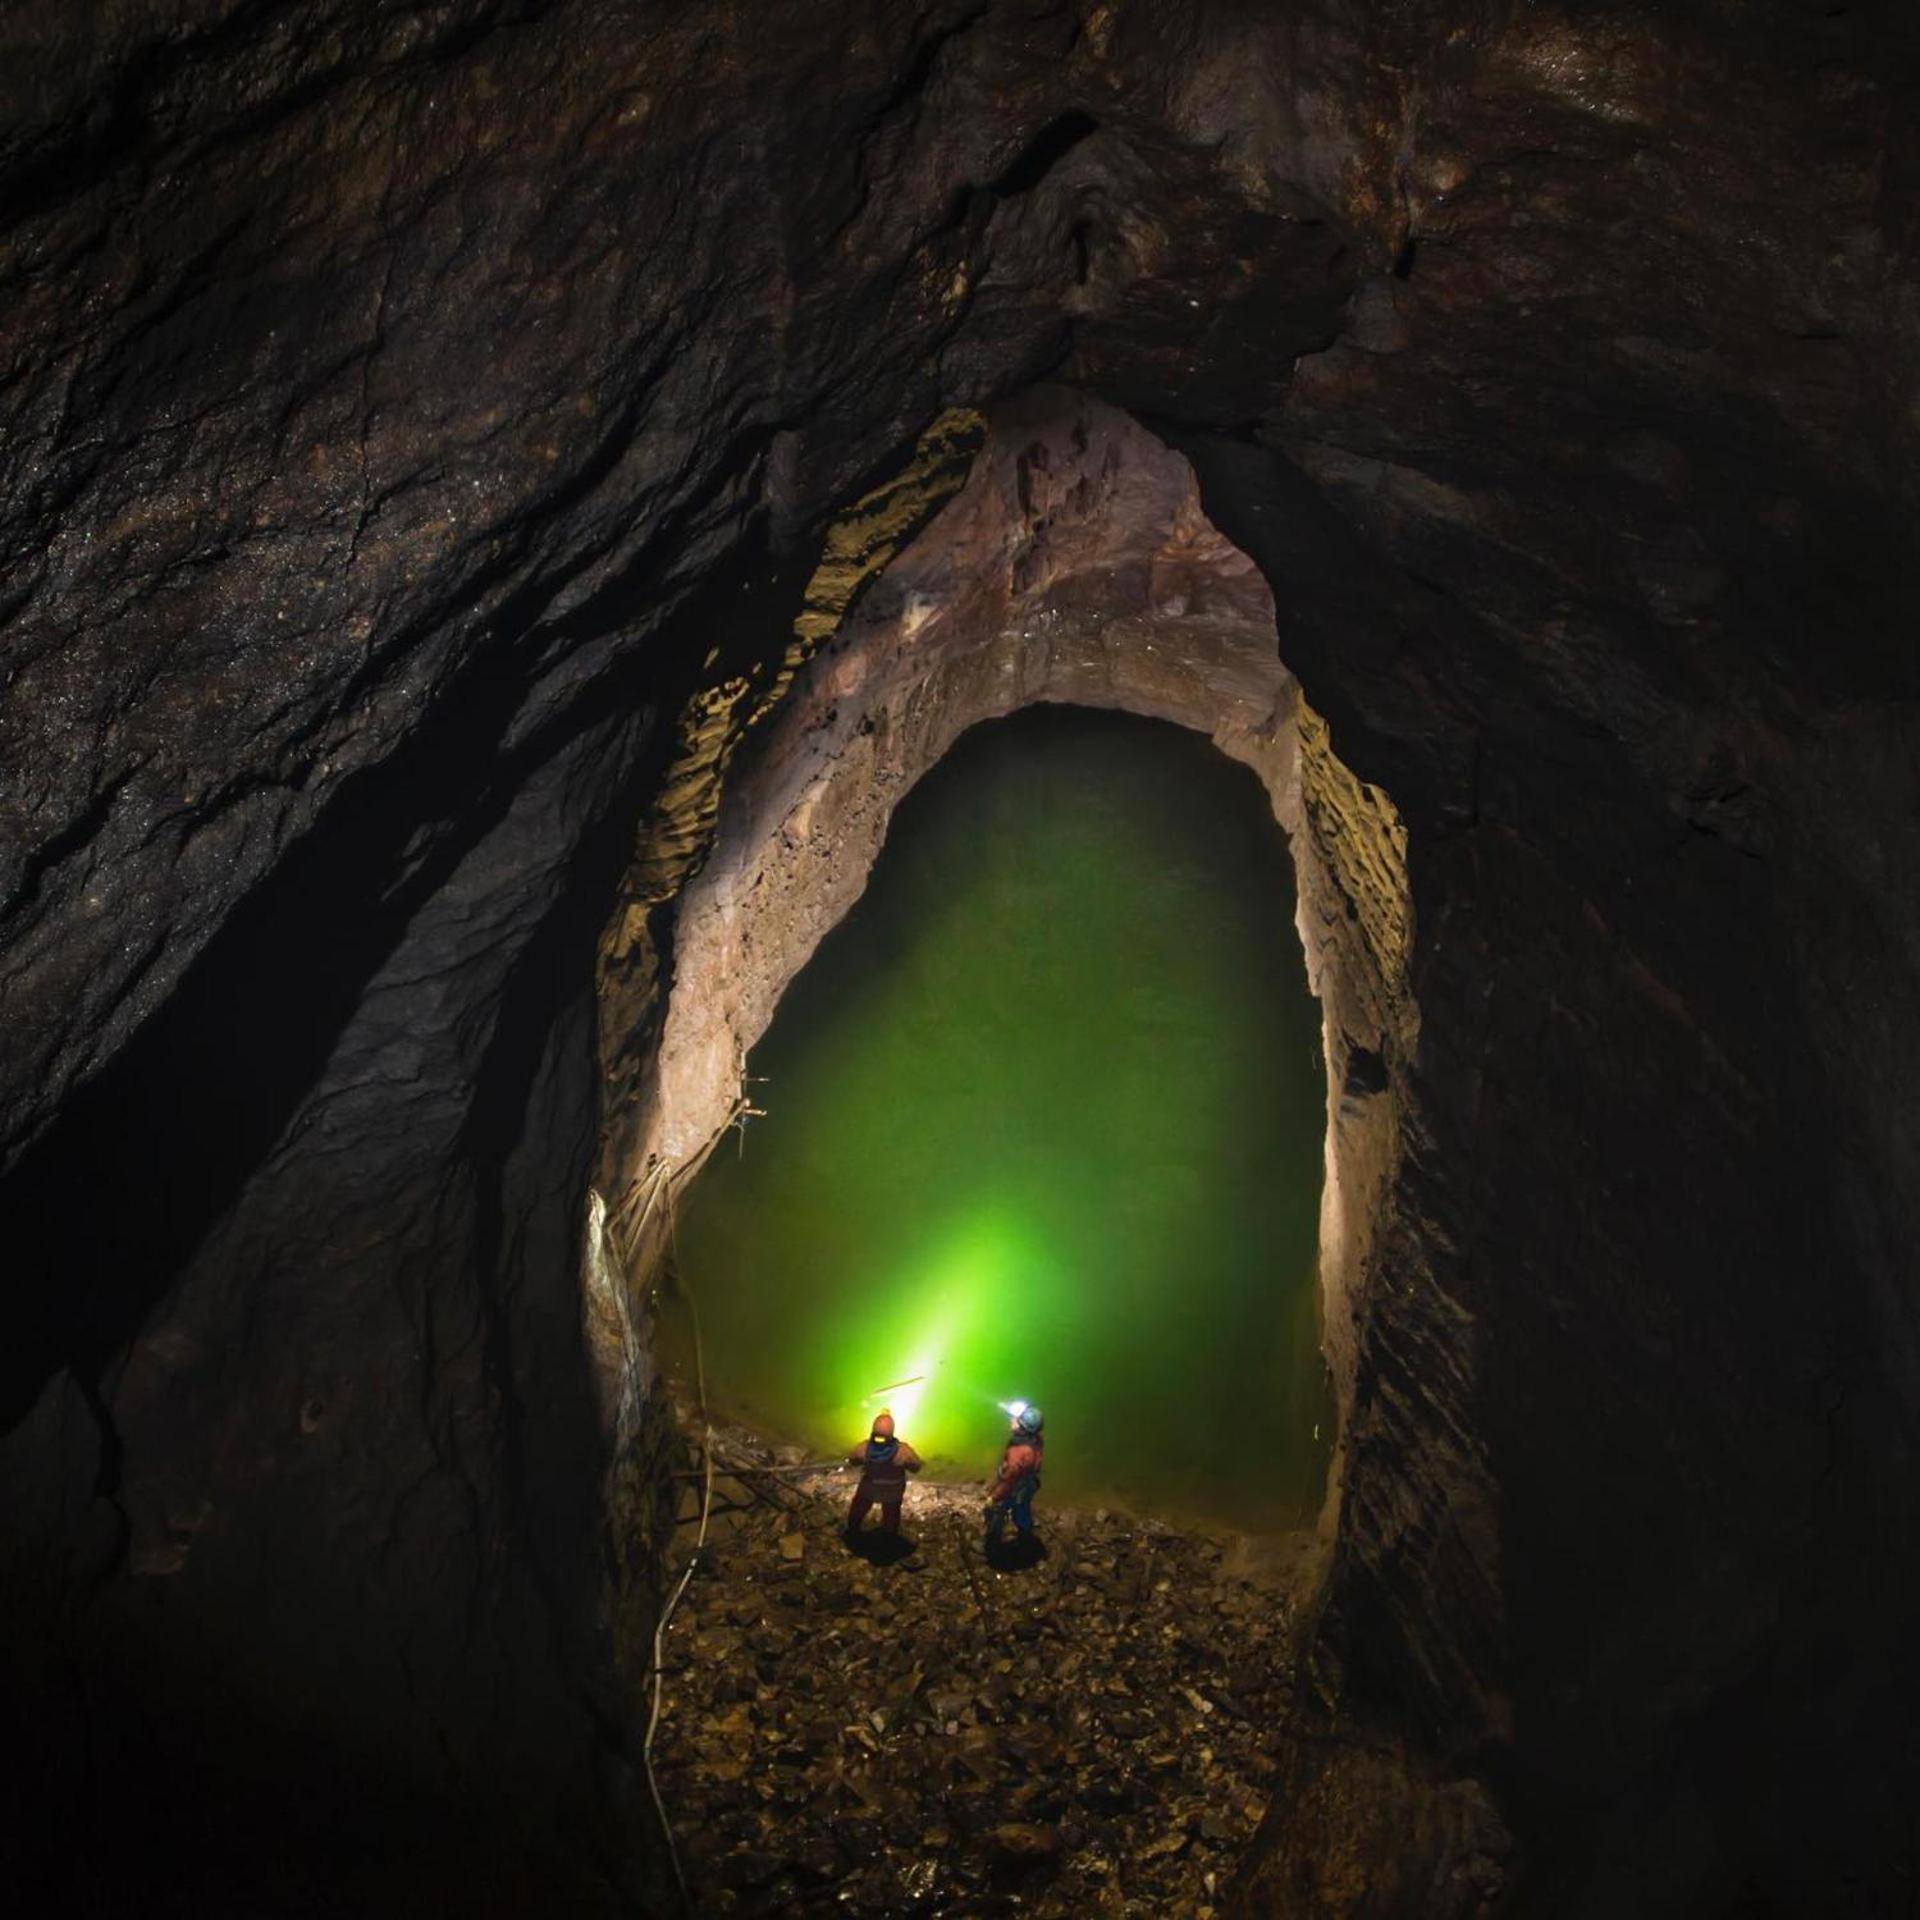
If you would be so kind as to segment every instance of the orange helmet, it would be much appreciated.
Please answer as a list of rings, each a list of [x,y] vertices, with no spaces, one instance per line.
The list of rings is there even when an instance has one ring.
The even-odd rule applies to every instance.
[[[892,1439],[895,1434],[895,1423],[890,1411],[883,1409],[874,1419],[872,1429],[872,1437],[879,1439]]]

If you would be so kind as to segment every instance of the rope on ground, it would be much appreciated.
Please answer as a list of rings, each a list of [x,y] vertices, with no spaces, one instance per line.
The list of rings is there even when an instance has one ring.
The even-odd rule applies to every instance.
[[[653,1761],[653,1751],[661,1710],[664,1682],[664,1644],[666,1632],[705,1549],[712,1509],[714,1457],[713,1435],[705,1401],[703,1356],[697,1304],[687,1291],[695,1342],[698,1401],[703,1426],[704,1488],[699,1531],[693,1551],[657,1623],[653,1644],[651,1708],[642,1748],[643,1765],[684,1911],[693,1913],[692,1899]],[[662,1182],[659,1190],[668,1190],[670,1232],[677,1236],[677,1223],[669,1183]]]
[[[660,1717],[664,1679],[664,1638],[681,1598],[699,1564],[705,1546],[712,1507],[712,1457],[710,1428],[704,1450],[706,1458],[706,1474],[699,1534],[691,1556],[657,1624],[653,1644],[651,1709],[642,1749],[643,1764],[683,1906],[688,1913],[693,1912],[691,1896],[680,1859],[673,1829],[661,1794],[652,1755]]]
[[[626,1263],[630,1266],[655,1205],[665,1197],[668,1239],[679,1289],[688,1304],[695,1345],[697,1404],[702,1423],[703,1495],[698,1536],[688,1562],[658,1620],[653,1642],[651,1707],[642,1747],[643,1765],[684,1911],[693,1913],[692,1898],[652,1758],[661,1711],[664,1685],[664,1643],[667,1630],[705,1550],[713,1504],[715,1445],[705,1392],[703,1347],[697,1302],[680,1266],[677,1236],[677,1196],[679,1188],[697,1171],[715,1144],[711,1141],[688,1163],[674,1170],[662,1159],[621,1203],[620,1217],[640,1203],[639,1216],[626,1240]],[[725,1470],[749,1492],[777,1506],[785,1504],[731,1466]],[[727,1123],[756,1112],[742,1095]]]

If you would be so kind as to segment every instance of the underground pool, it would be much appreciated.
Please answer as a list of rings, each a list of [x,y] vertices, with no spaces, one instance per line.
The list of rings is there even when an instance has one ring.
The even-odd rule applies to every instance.
[[[685,1200],[676,1238],[681,1340],[697,1315],[713,1410],[827,1454],[846,1448],[884,1402],[941,1478],[986,1474],[1006,1422],[997,1403],[1025,1397],[1048,1414],[1048,1494],[1156,1516],[1259,1530],[1306,1523],[1321,1499],[1334,1419],[1319,1345],[1316,1258],[1325,1112],[1318,1010],[1306,987],[1288,846],[1257,780],[1202,739],[1167,724],[1075,708],[1038,708],[973,729],[900,805],[866,893],[790,988],[747,1068],[756,1117],[718,1149]]]

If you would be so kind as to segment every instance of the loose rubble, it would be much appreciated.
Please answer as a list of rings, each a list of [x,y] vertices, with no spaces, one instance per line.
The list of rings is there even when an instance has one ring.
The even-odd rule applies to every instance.
[[[1284,1592],[1233,1573],[1221,1541],[1042,1503],[1042,1555],[983,1555],[978,1487],[914,1486],[900,1550],[845,1544],[843,1477],[781,1478],[773,1452],[735,1434],[719,1444],[708,1543],[664,1642],[665,1694],[654,1763],[699,1914],[1211,1915],[1267,1804],[1267,1735],[1289,1708],[1292,1605]],[[690,1479],[675,1551],[683,1561],[695,1538],[702,1488]]]

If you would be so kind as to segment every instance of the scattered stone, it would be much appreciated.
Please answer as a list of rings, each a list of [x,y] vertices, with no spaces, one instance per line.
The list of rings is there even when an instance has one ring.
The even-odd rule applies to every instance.
[[[757,1887],[773,1879],[780,1872],[782,1863],[777,1856],[769,1852],[752,1848],[741,1848],[726,1857],[720,1865],[720,1876],[726,1884],[743,1888]]]
[[[1166,1587],[1141,1581],[1141,1534],[1118,1515],[1060,1514],[1048,1558],[996,1573],[979,1556],[976,1501],[920,1485],[907,1514],[913,1560],[873,1564],[826,1544],[837,1516],[823,1491],[735,1515],[725,1578],[690,1585],[673,1628],[655,1765],[700,1911],[744,1915],[1022,1914],[1130,1919],[1208,1912],[1265,1809],[1273,1771],[1259,1729],[1287,1710],[1288,1601],[1228,1577],[1211,1542],[1156,1530],[1151,1558]]]
[[[991,1828],[982,1836],[994,1857],[1001,1863],[1029,1867],[1050,1863],[1058,1858],[1061,1846],[1059,1833],[1053,1827],[1011,1822]]]
[[[916,1901],[925,1900],[938,1885],[940,1872],[938,1863],[928,1860],[908,1862],[900,1877],[901,1889],[908,1899]]]

